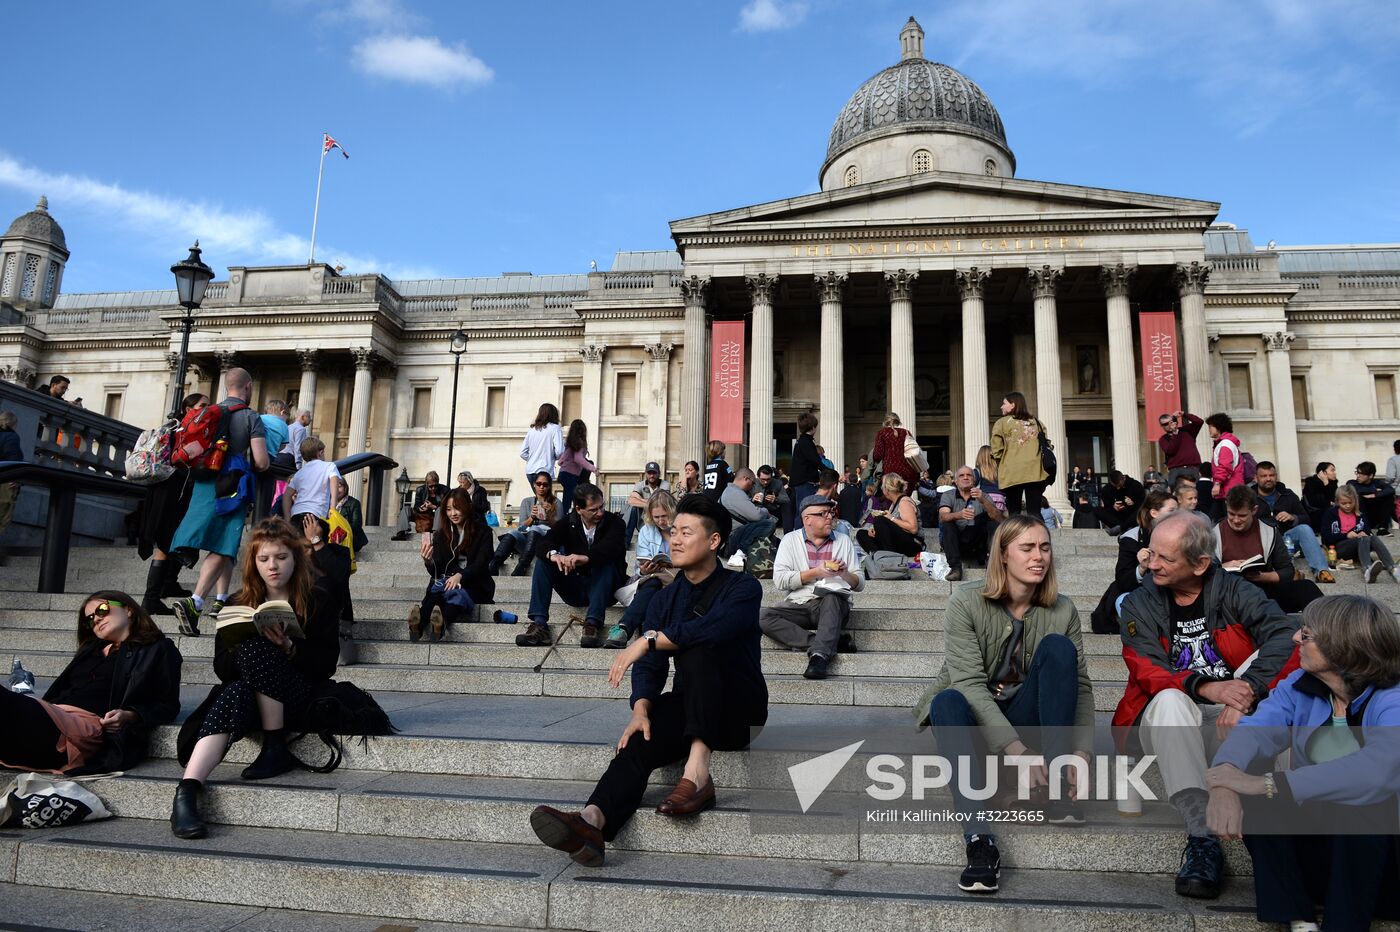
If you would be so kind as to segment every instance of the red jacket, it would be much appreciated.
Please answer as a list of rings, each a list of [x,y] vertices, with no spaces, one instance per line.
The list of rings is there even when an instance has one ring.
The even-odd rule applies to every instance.
[[[1219,486],[1219,492],[1212,497],[1224,499],[1232,488],[1244,485],[1244,466],[1242,445],[1238,437],[1231,432],[1224,432],[1216,439],[1212,454],[1212,482]]]
[[[917,471],[910,466],[905,458],[904,451],[905,438],[909,433],[906,429],[898,427],[881,429],[876,435],[872,458],[872,462],[881,464],[882,473],[894,473],[899,475],[906,481],[906,491],[912,492],[917,488],[918,478]]]

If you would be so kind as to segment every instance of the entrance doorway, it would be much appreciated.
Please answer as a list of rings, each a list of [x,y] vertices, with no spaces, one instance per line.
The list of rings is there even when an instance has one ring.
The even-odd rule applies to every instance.
[[[1073,421],[1066,424],[1068,454],[1059,465],[1060,471],[1067,474],[1076,466],[1085,469],[1091,469],[1099,476],[1113,468],[1112,457],[1112,420],[1093,420],[1089,421]]]

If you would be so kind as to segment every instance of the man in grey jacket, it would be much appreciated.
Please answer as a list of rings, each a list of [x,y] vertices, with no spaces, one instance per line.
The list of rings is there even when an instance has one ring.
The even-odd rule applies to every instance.
[[[771,517],[758,503],[763,493],[755,493],[756,477],[752,469],[744,468],[737,471],[734,478],[724,489],[720,498],[720,503],[732,517],[734,529],[723,553],[729,555],[744,552],[751,543],[772,533],[777,528],[777,520]]]

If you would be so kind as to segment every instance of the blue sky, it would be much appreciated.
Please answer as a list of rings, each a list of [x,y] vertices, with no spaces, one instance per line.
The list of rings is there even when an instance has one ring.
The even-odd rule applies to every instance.
[[[586,271],[590,259],[607,268],[616,249],[669,248],[668,220],[814,191],[832,119],[860,82],[898,59],[898,31],[911,13],[924,25],[926,57],[958,67],[983,87],[1000,111],[1023,178],[1219,200],[1222,219],[1250,228],[1256,243],[1400,242],[1400,21],[1390,0],[1179,0],[1171,4],[1077,0],[864,0],[510,4],[416,0],[262,0],[216,5],[152,1],[130,4],[19,4],[6,10],[9,133],[0,135],[0,224],[47,194],[73,251],[63,288],[68,292],[171,287],[168,267],[197,236],[221,278],[227,266],[305,262],[321,132],[337,136],[352,156],[327,158],[317,258],[398,278]]]

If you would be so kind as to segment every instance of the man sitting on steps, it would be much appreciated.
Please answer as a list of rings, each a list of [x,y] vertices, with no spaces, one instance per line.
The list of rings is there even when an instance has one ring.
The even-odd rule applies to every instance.
[[[1254,489],[1258,497],[1256,511],[1261,518],[1270,518],[1284,535],[1285,541],[1292,541],[1302,552],[1317,583],[1333,583],[1336,579],[1329,570],[1326,557],[1317,534],[1307,522],[1306,509],[1296,494],[1279,482],[1276,466],[1271,461],[1260,461],[1256,468]]]
[[[782,537],[774,562],[773,577],[776,588],[788,592],[784,602],[763,608],[759,623],[764,633],[789,649],[807,651],[810,660],[803,676],[809,679],[825,679],[831,658],[838,652],[856,652],[850,635],[842,633],[850,614],[851,593],[863,590],[864,580],[856,563],[853,539],[834,532],[835,503],[819,495],[808,495],[800,504],[801,528]]]
[[[722,568],[717,555],[732,526],[727,511],[703,495],[691,495],[681,500],[670,535],[672,564],[681,574],[649,604],[643,636],[619,654],[608,676],[614,689],[632,667],[632,716],[618,743],[618,750],[581,812],[569,813],[542,804],[530,816],[531,827],[545,845],[565,852],[581,866],[602,866],[605,842],[612,841],[638,808],[653,771],[684,760],[683,777],[656,810],[671,817],[694,815],[715,805],[715,792],[709,769],[713,750],[743,750],[766,722],[768,695],[761,665],[759,613],[763,590],[756,578]],[[671,692],[663,692],[672,659],[676,668]]]
[[[538,558],[534,566],[528,615],[530,622],[526,632],[516,637],[516,646],[545,646],[552,643],[548,620],[550,599],[556,592],[567,605],[586,608],[580,643],[585,648],[602,647],[600,627],[605,621],[606,609],[614,600],[614,594],[626,578],[624,523],[620,516],[605,510],[602,490],[590,483],[579,483],[574,492],[574,511],[557,521],[547,533],[539,536],[535,545]]]
[[[950,566],[948,581],[963,580],[963,558],[985,561],[989,552],[990,540],[997,526],[1006,516],[978,485],[973,468],[964,464],[958,468],[955,475],[955,487],[944,493],[939,503],[939,537],[942,550]]]
[[[1226,496],[1226,517],[1214,525],[1215,555],[1225,570],[1237,571],[1240,566],[1251,561],[1262,559],[1262,564],[1240,572],[1241,577],[1259,588],[1287,613],[1301,613],[1308,604],[1323,596],[1317,584],[1308,579],[1294,580],[1295,568],[1284,543],[1283,533],[1273,523],[1260,518],[1256,514],[1258,500],[1253,490],[1247,486],[1236,486]]]
[[[730,514],[735,529],[725,548],[727,554],[737,554],[747,551],[751,543],[772,533],[777,528],[777,519],[770,517],[768,513],[754,498],[761,498],[761,493],[755,494],[756,476],[751,469],[743,468],[737,471],[731,483],[726,486],[720,497],[720,502]]]

